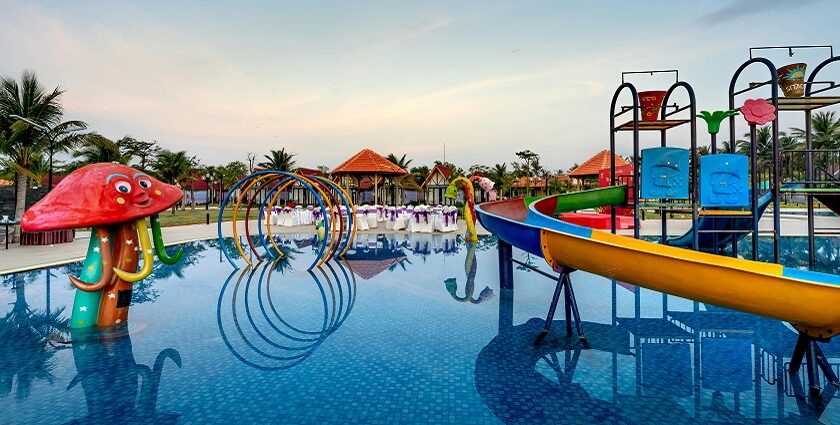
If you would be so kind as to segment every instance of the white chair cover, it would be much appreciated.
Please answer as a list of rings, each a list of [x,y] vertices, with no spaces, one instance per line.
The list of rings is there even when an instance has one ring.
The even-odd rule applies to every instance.
[[[367,217],[367,213],[368,211],[366,206],[362,206],[357,208],[355,213],[354,220],[356,220],[357,226],[357,230],[362,231],[369,230],[369,227]]]

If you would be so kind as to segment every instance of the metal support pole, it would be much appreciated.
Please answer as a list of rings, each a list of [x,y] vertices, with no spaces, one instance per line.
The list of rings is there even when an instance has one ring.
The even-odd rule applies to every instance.
[[[500,288],[503,289],[513,289],[513,275],[512,246],[506,242],[499,240],[498,241],[499,270]]]
[[[53,183],[53,157],[54,151],[53,140],[51,139],[49,147],[49,163],[48,180],[49,178],[48,185],[48,192],[52,191]]]
[[[758,181],[758,172],[757,168],[758,164],[757,157],[756,134],[756,128],[755,124],[750,124],[750,169],[751,181],[751,210],[753,222],[752,241],[752,260],[758,261],[759,233],[758,200],[758,192],[759,186]]]
[[[544,325],[544,328],[536,338],[534,344],[538,346],[548,333],[551,327],[561,293],[565,284],[564,274],[561,274],[558,278]],[[566,300],[565,304],[567,312],[567,317],[571,315],[569,313],[568,292],[566,294]],[[567,319],[566,327],[569,334],[571,330]]]
[[[779,263],[780,259],[780,235],[781,231],[780,210],[781,206],[780,193],[780,180],[781,176],[780,169],[780,155],[779,124],[778,111],[772,124],[773,151],[772,155],[773,171],[772,181],[773,201],[774,208],[773,215],[774,234],[773,239],[774,246],[773,253],[773,263]],[[776,111],[778,110],[778,84],[771,84],[772,104]],[[757,222],[759,218],[754,216],[754,220]]]
[[[806,169],[806,188],[810,187],[813,180],[813,164],[812,139],[812,123],[811,110],[805,111],[805,141],[806,157],[805,161]],[[806,193],[806,199],[808,234],[808,266],[810,270],[815,264],[815,248],[814,229],[815,225],[814,210],[814,198],[810,193]]]
[[[499,306],[498,329],[500,334],[505,330],[510,329],[513,325],[513,311],[514,291],[510,289],[500,289]]]
[[[567,287],[567,289],[564,293],[565,309],[565,320],[566,330],[567,336],[571,336],[572,332],[572,326],[571,322],[572,318],[571,303],[571,297],[570,292]],[[566,283],[564,278],[561,286]]]
[[[667,215],[663,207],[660,211],[661,211],[661,244],[668,244],[667,227]],[[660,130],[660,143],[661,147],[666,147],[666,130]],[[663,107],[663,115],[665,113]]]
[[[553,295],[548,313],[545,321],[544,328],[536,338],[534,344],[538,346],[550,330],[559,301],[561,292],[564,292],[564,303],[566,318],[565,325],[568,337],[572,335],[571,322],[574,321],[576,331],[581,342],[585,349],[590,347],[585,337],[582,327],[580,316],[570,277],[570,272],[567,268],[557,277],[555,290]]]

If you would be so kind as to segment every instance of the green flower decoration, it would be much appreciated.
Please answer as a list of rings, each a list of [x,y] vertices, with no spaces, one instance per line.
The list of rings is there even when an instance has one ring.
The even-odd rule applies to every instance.
[[[728,110],[724,111],[718,110],[711,113],[707,111],[701,111],[697,117],[701,118],[707,123],[708,129],[709,134],[717,134],[720,129],[721,122],[725,119],[732,116],[738,115],[738,112],[735,110]]]
[[[447,188],[444,195],[447,198],[452,199],[456,199],[457,197],[457,188],[454,184],[450,184]]]
[[[785,79],[790,80],[804,80],[805,76],[805,68],[800,66],[792,69],[785,75]]]

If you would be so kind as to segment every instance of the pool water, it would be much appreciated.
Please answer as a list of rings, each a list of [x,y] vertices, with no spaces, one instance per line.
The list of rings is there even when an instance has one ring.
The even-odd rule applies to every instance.
[[[829,383],[823,400],[807,399],[803,392],[804,374],[790,375],[785,370],[797,336],[787,324],[689,301],[581,272],[571,275],[590,349],[584,349],[576,337],[567,337],[563,320],[554,320],[551,334],[536,347],[533,342],[543,324],[555,282],[523,267],[514,268],[514,290],[499,289],[496,240],[486,236],[470,248],[458,236],[361,236],[345,262],[334,262],[310,272],[301,269],[312,261],[312,235],[294,235],[281,242],[287,255],[283,260],[236,271],[221,257],[217,240],[187,243],[182,263],[174,266],[156,264],[153,276],[136,285],[128,327],[102,336],[65,331],[74,291],[66,275],[79,273],[80,263],[1,277],[0,295],[0,423],[364,423],[377,424],[450,423],[467,424],[522,423],[840,423],[840,405]],[[840,239],[821,238],[817,241],[829,272],[840,249]],[[840,343],[822,344],[834,368],[840,367]],[[515,258],[546,270],[543,260],[514,250]],[[785,239],[785,252],[796,252],[801,240]],[[802,256],[795,254],[788,265],[798,265]]]

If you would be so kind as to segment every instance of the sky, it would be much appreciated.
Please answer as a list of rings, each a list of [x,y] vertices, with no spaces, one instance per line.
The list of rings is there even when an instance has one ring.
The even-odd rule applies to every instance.
[[[563,2],[551,1],[273,1],[0,1],[5,17],[0,29],[0,74],[18,78],[23,70],[33,70],[46,87],[62,87],[66,119],[83,119],[91,129],[115,140],[126,135],[159,142],[166,149],[187,151],[209,165],[243,160],[251,151],[260,157],[271,149],[285,148],[297,154],[297,165],[334,167],[365,146],[383,154],[406,154],[416,166],[444,158],[458,165],[510,163],[518,150],[529,149],[541,155],[541,163],[550,170],[564,169],[609,146],[609,107],[623,71],[678,69],[680,78],[694,86],[699,110],[726,109],[728,84],[735,70],[749,57],[749,47],[775,45],[824,45],[840,39],[840,3],[835,0],[614,1]],[[799,60],[813,67],[828,56],[827,50],[812,50],[764,52],[778,66]],[[666,89],[675,81],[672,74],[637,75],[628,79],[640,90]],[[767,70],[750,69],[739,82],[764,81]],[[688,126],[668,136],[674,144],[688,144]],[[627,135],[619,135],[619,154],[630,155],[632,144]],[[795,117],[782,116],[782,126],[803,126]],[[658,135],[645,135],[644,146],[658,144]],[[701,144],[708,140],[704,131],[697,132]],[[675,100],[683,105],[687,98],[680,93]],[[620,103],[630,102],[626,93]]]

